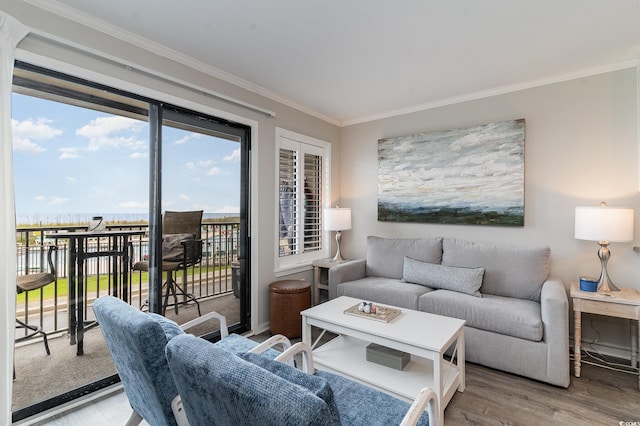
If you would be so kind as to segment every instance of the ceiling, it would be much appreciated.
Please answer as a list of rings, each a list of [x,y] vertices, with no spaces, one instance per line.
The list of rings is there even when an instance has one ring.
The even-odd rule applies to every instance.
[[[405,0],[399,1],[377,0],[193,0],[189,1],[125,0],[94,1],[78,0],[28,1],[169,57],[205,70],[214,75],[337,124],[344,125],[587,75],[634,66],[640,58],[640,0]]]

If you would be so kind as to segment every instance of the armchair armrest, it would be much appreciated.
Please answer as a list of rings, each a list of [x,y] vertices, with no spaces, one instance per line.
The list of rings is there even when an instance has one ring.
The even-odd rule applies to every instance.
[[[222,315],[214,311],[212,311],[192,320],[185,323],[179,327],[184,331],[197,325],[204,323],[210,319],[214,318],[218,320],[220,324],[221,339],[229,336],[226,318]]]
[[[288,338],[280,334],[278,334],[271,337],[265,341],[256,346],[247,352],[259,354],[277,345],[281,345],[284,354],[291,346],[291,343]],[[284,361],[282,361],[295,368],[293,357]]]
[[[351,281],[363,278],[366,276],[366,259],[358,259],[337,265],[329,269],[328,277],[329,281],[329,299],[333,299],[337,297],[337,285],[343,282]]]
[[[315,371],[312,354],[312,349],[309,345],[302,342],[298,342],[283,352],[282,354],[275,358],[275,362],[276,361],[287,363],[291,365],[293,359],[296,354],[301,353],[303,361],[302,371],[312,375]]]
[[[415,426],[426,408],[428,409],[429,422],[429,426],[438,426],[440,423],[437,394],[431,389],[426,387],[421,390],[402,420],[400,426]]]
[[[543,324],[543,338],[547,345],[547,381],[558,386],[566,387],[570,384],[569,340],[569,307],[567,293],[562,281],[555,279],[548,279],[542,286],[540,299],[541,309],[541,316]]]

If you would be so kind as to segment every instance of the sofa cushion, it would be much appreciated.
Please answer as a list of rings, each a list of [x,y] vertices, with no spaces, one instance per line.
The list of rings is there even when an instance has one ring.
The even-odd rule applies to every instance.
[[[442,264],[447,266],[466,267],[485,267],[483,284],[480,290],[483,295],[487,294],[531,300],[539,302],[541,287],[549,275],[550,261],[550,249],[546,247],[519,247],[507,245],[495,245],[483,243],[469,242],[445,237],[443,241],[443,249]]]
[[[327,404],[330,414],[327,419],[327,425],[341,425],[340,416],[331,386],[324,378],[306,373],[290,366],[282,362],[274,361],[253,353],[244,353],[237,356],[256,365],[294,384],[302,387],[321,399]]]
[[[479,289],[482,284],[484,273],[484,268],[453,267],[418,261],[405,256],[404,260],[403,277],[403,281],[427,286],[436,289],[444,289],[463,293],[478,297],[482,297]]]
[[[401,279],[403,271],[404,255],[413,259],[433,263],[440,264],[442,257],[442,237],[411,239],[387,238],[372,236],[368,236],[367,241],[366,268],[366,276],[375,276],[388,278]]]
[[[419,310],[430,313],[466,320],[466,326],[533,341],[541,341],[543,336],[543,326],[541,316],[540,304],[532,301],[484,294],[482,298],[475,297],[460,293],[444,290],[437,290],[422,296],[419,300]]]
[[[338,284],[337,289],[337,296],[349,296],[363,300],[382,304],[386,304],[414,310],[418,309],[418,298],[424,294],[434,290],[419,284],[404,283],[399,280],[377,277],[367,277],[357,280]]]

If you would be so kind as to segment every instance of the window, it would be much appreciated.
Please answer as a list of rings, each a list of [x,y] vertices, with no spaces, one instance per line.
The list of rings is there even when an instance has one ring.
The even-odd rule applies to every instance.
[[[322,226],[322,213],[327,196],[330,144],[322,141],[282,129],[277,129],[276,135],[278,156],[277,161],[278,212],[276,269],[284,269],[308,264],[314,260],[328,256],[329,244],[325,242]]]

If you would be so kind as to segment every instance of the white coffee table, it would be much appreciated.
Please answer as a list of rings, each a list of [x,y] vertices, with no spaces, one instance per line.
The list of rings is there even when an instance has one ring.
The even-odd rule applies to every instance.
[[[340,374],[410,402],[414,400],[422,388],[427,386],[433,389],[438,396],[441,424],[444,417],[444,409],[456,391],[463,391],[465,387],[464,320],[447,317],[401,308],[401,315],[387,323],[345,314],[345,310],[361,302],[359,299],[342,296],[301,312],[302,318],[302,340],[311,346],[311,327],[313,326],[338,334],[336,338],[313,350],[313,358],[316,368]],[[366,361],[366,346],[370,343],[375,343],[411,354],[411,360],[402,371]],[[444,359],[444,354],[450,347],[454,349],[451,360]]]

